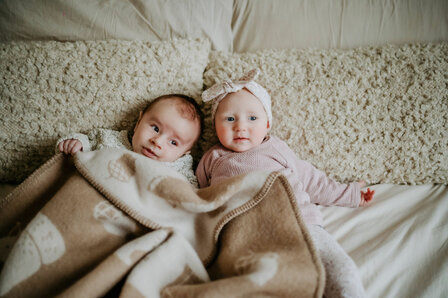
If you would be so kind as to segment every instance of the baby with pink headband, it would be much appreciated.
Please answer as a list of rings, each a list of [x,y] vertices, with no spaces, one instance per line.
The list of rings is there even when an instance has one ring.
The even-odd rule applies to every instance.
[[[374,191],[368,189],[362,192],[361,188],[366,184],[362,181],[342,184],[335,181],[309,163],[299,159],[286,143],[274,136],[269,135],[272,124],[271,98],[268,92],[259,84],[255,81],[260,71],[255,68],[239,79],[234,81],[229,80],[214,85],[201,95],[204,102],[212,101],[212,117],[215,130],[220,143],[208,150],[201,159],[197,168],[196,173],[200,188],[214,184],[234,176],[255,171],[277,171],[282,173],[288,180],[293,190],[303,219],[307,225],[312,238],[326,270],[326,276],[325,297],[365,297],[364,289],[355,264],[333,237],[323,227],[323,218],[316,204],[327,206],[357,207],[366,205],[373,197]]]

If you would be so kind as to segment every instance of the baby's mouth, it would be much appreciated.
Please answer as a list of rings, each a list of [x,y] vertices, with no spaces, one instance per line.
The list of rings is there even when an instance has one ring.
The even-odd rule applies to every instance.
[[[145,147],[143,147],[142,152],[143,155],[152,159],[156,159],[158,157],[156,153],[149,148]]]
[[[244,141],[249,140],[249,138],[243,137],[237,137],[233,139],[235,140],[233,141]]]

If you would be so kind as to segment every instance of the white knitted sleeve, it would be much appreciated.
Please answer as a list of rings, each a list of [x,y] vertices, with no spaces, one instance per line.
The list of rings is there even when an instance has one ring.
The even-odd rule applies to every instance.
[[[125,149],[132,150],[132,147],[128,139],[128,131],[124,130],[119,131],[99,128],[100,129],[95,129],[89,132],[88,137],[92,145],[92,150],[98,150],[104,148],[121,148]]]
[[[83,134],[79,133],[74,133],[59,139],[56,144],[56,152],[59,152],[58,145],[61,142],[68,139],[76,139],[80,141],[83,146],[83,151],[88,152],[86,151],[98,150],[104,148],[122,148],[132,150],[132,147],[128,139],[128,133],[126,130],[118,131],[107,129],[101,129],[94,129],[88,133],[88,135]]]
[[[192,185],[196,188],[198,188],[198,182],[197,178],[194,173],[193,168],[193,158],[190,154],[186,154],[175,161],[173,162],[167,163],[169,166],[185,176]]]

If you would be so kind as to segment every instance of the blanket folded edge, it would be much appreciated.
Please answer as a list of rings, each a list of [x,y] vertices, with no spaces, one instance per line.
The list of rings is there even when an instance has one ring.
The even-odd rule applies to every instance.
[[[318,272],[318,286],[314,295],[316,298],[323,297],[324,293],[325,285],[325,270],[321,261],[317,250],[313,242],[312,238],[304,221],[301,214],[296,201],[294,193],[286,177],[280,174],[278,177],[280,181],[283,185],[285,189],[288,194],[289,201],[293,208],[295,216],[299,225],[302,229],[303,235],[306,243],[311,254],[312,260],[315,265]]]
[[[62,153],[58,153],[48,160],[40,167],[37,169],[21,183],[16,187],[5,197],[0,200],[0,209],[4,208],[11,200],[11,198],[23,193],[24,189],[36,182],[37,178],[39,175],[47,170],[56,163],[63,159],[64,159],[64,155]]]
[[[262,201],[273,185],[276,180],[278,179],[284,188],[288,196],[289,202],[294,212],[295,218],[303,233],[304,239],[312,258],[312,261],[318,272],[318,278],[316,290],[314,297],[323,297],[323,293],[325,286],[325,271],[316,248],[313,243],[311,236],[304,222],[296,201],[294,193],[286,177],[279,172],[272,172],[267,178],[263,186],[255,196],[247,203],[231,211],[215,226],[215,230],[213,234],[213,240],[215,245],[217,243],[220,233],[226,224],[236,217],[246,212],[256,206]],[[203,261],[206,267],[209,265],[216,253],[216,245],[215,248]]]

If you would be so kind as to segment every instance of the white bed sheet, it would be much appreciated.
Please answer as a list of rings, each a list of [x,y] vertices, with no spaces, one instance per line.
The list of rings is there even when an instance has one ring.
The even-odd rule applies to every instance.
[[[448,297],[448,185],[430,185],[406,186],[382,184],[371,187],[376,190],[375,199],[369,207],[355,209],[336,207],[320,207],[324,215],[326,228],[338,241],[354,260],[358,266],[368,297],[374,298],[381,297],[426,297],[431,298]]]

